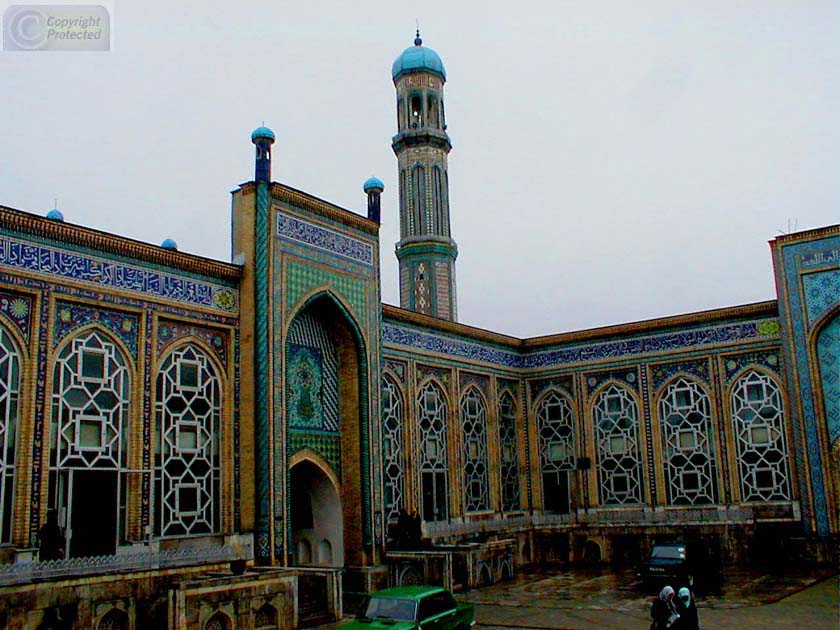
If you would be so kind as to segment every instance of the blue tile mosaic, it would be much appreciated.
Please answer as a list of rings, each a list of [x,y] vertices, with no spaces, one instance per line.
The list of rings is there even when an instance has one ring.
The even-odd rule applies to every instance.
[[[133,292],[145,298],[152,296],[220,310],[226,312],[237,311],[237,295],[235,290],[224,286],[175,275],[35,243],[22,241],[0,234],[0,265],[18,270],[74,280],[100,287],[105,287]]]
[[[524,355],[519,353],[421,331],[394,323],[383,322],[382,331],[383,343],[403,346],[517,369],[530,369],[556,366],[632,356],[636,357],[689,348],[700,348],[719,344],[748,341],[765,337],[778,337],[778,324],[775,318],[760,320],[719,325],[676,332],[589,344],[575,344],[565,348],[532,353]]]
[[[806,305],[809,325],[812,325],[835,304],[840,303],[840,269],[837,269],[803,275],[803,288],[806,299]]]
[[[346,258],[372,266],[374,262],[374,249],[372,245],[363,241],[308,222],[281,212],[277,212],[277,236],[301,243]]]
[[[31,320],[32,314],[32,301],[31,297],[3,291],[0,291],[0,311],[13,323],[24,338],[28,342],[30,338]]]

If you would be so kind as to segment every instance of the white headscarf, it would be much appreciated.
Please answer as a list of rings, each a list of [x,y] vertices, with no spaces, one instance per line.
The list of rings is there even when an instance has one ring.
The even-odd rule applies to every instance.
[[[668,601],[670,597],[674,595],[674,589],[670,586],[666,586],[660,591],[659,598],[665,601]]]

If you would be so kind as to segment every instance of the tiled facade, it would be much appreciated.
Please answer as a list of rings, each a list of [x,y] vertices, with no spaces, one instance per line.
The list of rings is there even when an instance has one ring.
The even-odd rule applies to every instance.
[[[367,217],[270,180],[273,133],[263,127],[254,132],[256,178],[232,192],[233,264],[224,264],[0,206],[0,628],[33,628],[50,618],[71,619],[70,628],[290,628],[336,616],[361,594],[394,581],[432,580],[463,588],[512,576],[523,564],[547,561],[632,561],[660,537],[714,544],[724,559],[744,561],[763,551],[767,536],[784,542],[782,551],[815,561],[836,558],[840,524],[840,225],[779,237],[770,243],[779,297],[772,301],[525,340],[455,323],[454,246],[449,230],[447,181],[434,181],[434,167],[446,169],[441,70],[409,69],[395,79],[401,120],[395,144],[400,170],[424,169],[400,191],[402,309],[380,303],[379,184],[366,185]],[[427,551],[396,550],[393,534],[401,509],[421,515]],[[39,535],[54,508],[65,536],[61,557],[38,563]],[[423,115],[413,127],[408,102],[422,92]]]

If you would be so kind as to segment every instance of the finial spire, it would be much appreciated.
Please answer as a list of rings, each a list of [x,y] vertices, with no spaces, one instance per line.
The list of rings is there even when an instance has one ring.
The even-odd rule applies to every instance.
[[[416,37],[414,41],[415,46],[421,46],[422,44],[422,40],[420,36],[419,24],[419,20],[417,18],[416,21]]]

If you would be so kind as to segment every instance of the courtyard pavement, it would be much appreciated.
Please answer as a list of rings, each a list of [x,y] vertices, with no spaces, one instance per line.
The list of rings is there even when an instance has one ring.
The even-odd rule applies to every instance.
[[[558,630],[583,630],[594,629],[617,630],[647,629],[649,625],[649,609],[653,595],[644,593],[632,572],[558,570],[522,574],[514,581],[457,594],[457,599],[475,604],[477,624],[481,630],[508,630],[515,628]],[[774,630],[790,628],[840,630],[840,579],[829,570],[797,571],[781,575],[768,575],[744,569],[729,569],[720,594],[697,597],[701,628]]]

